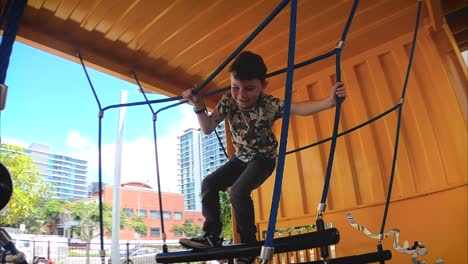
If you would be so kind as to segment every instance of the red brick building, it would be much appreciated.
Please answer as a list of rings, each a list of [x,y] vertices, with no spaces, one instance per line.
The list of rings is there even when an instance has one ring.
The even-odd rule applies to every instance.
[[[147,184],[139,182],[129,182],[121,185],[120,193],[121,197],[120,208],[128,213],[126,215],[140,215],[146,218],[145,222],[148,227],[147,234],[138,234],[134,231],[129,229],[121,230],[120,235],[120,240],[133,240],[137,239],[146,240],[158,240],[162,239],[162,234],[158,191],[153,189]],[[172,229],[174,225],[181,226],[186,219],[191,219],[195,225],[202,227],[204,219],[201,212],[184,211],[184,196],[180,193],[172,193],[162,192],[162,199],[163,215],[165,232],[168,240],[178,239],[183,235],[174,233]],[[113,186],[106,185],[103,189],[103,202],[113,205]]]

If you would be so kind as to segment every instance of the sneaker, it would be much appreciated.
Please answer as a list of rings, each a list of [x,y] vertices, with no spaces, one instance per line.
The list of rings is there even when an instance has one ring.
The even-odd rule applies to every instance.
[[[187,248],[194,249],[203,249],[217,247],[221,247],[222,245],[222,239],[218,237],[212,236],[211,236],[200,235],[192,238],[183,238],[179,240],[179,243],[183,246]]]
[[[254,263],[256,258],[254,257],[245,257],[241,258],[238,258],[234,259],[234,264],[249,264]]]

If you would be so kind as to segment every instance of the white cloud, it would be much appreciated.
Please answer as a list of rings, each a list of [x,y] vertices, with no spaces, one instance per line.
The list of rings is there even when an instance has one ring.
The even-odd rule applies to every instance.
[[[123,144],[122,148],[121,167],[121,183],[132,181],[145,182],[157,190],[157,180],[154,139],[144,135],[131,141],[126,140]],[[177,173],[177,136],[184,130],[188,128],[199,128],[198,122],[191,107],[180,107],[177,117],[179,118],[177,125],[172,128],[170,133],[158,138],[158,159],[161,190],[171,192],[179,192]],[[82,142],[81,146],[88,146],[81,148],[75,148],[78,152],[72,156],[88,161],[88,182],[98,182],[98,151],[96,147],[89,148],[91,142],[78,134],[69,133],[69,138],[79,146],[78,142]],[[114,142],[113,144],[104,144],[102,147],[102,172],[103,182],[113,184],[114,179],[116,146]]]
[[[7,138],[3,138],[1,143],[3,144],[7,144],[17,146],[24,148],[28,148],[29,144],[27,144],[18,140],[14,139]]]
[[[145,182],[157,190],[157,179],[155,153],[154,142],[152,138],[145,137],[141,137],[131,141],[123,142],[121,160],[120,164],[121,174],[121,183],[132,181]],[[176,136],[169,136],[167,137],[158,139],[158,155],[159,171],[161,182],[161,191],[178,192],[177,179],[177,167]],[[113,185],[114,179],[114,173],[116,169],[116,144],[106,144],[102,146],[102,181]],[[94,148],[81,151],[74,156],[88,161],[88,182],[98,182],[98,150]]]
[[[93,142],[87,137],[81,135],[79,131],[69,131],[66,138],[66,144],[73,149],[75,149],[79,150],[94,146]]]
[[[180,113],[179,115],[181,119],[178,125],[179,126],[174,129],[175,130],[179,132],[188,128],[199,128],[198,120],[196,116],[193,111],[192,107],[180,107]]]
[[[121,167],[122,182],[137,181],[148,183],[156,189],[157,187],[157,178],[154,140],[147,137],[141,137],[134,141],[124,143]],[[158,159],[161,190],[166,191],[178,191],[177,182],[177,155],[176,148],[177,144],[175,136],[169,136],[167,137],[158,139]]]

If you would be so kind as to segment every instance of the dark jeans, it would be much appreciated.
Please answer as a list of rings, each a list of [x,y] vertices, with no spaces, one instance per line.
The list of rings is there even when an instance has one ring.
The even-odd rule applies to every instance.
[[[248,162],[243,162],[234,156],[228,162],[206,177],[204,179],[202,183],[202,211],[205,218],[203,229],[206,235],[220,236],[222,228],[222,223],[220,217],[220,212],[219,191],[224,191],[231,186],[230,195],[230,200],[235,212],[237,227],[242,243],[247,243],[256,241],[256,234],[257,230],[255,222],[253,202],[251,198],[251,192],[258,187],[270,176],[274,169],[276,164],[276,159],[272,159],[261,157],[256,157]]]

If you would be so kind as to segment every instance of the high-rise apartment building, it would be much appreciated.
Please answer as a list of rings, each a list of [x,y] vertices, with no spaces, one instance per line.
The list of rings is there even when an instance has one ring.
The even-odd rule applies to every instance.
[[[196,129],[185,129],[178,138],[177,154],[177,173],[179,181],[180,190],[184,194],[185,206],[185,210],[197,210],[196,201],[197,196],[200,192],[201,174],[200,145],[200,132]]]
[[[34,143],[25,149],[25,154],[29,155],[38,169],[39,173],[47,183],[53,186],[52,192],[53,198],[66,199],[82,199],[89,196],[87,180],[87,176],[88,162],[84,160],[79,159],[64,155],[51,153],[49,151],[49,146],[41,144]]]
[[[183,131],[178,137],[178,155],[177,159],[179,184],[185,199],[185,210],[201,211],[201,204],[199,196],[201,192],[201,183],[202,179],[227,161],[223,149],[214,131],[209,135],[205,135],[198,129],[189,128]],[[226,146],[225,127],[223,122],[217,126],[216,131],[223,145]]]

